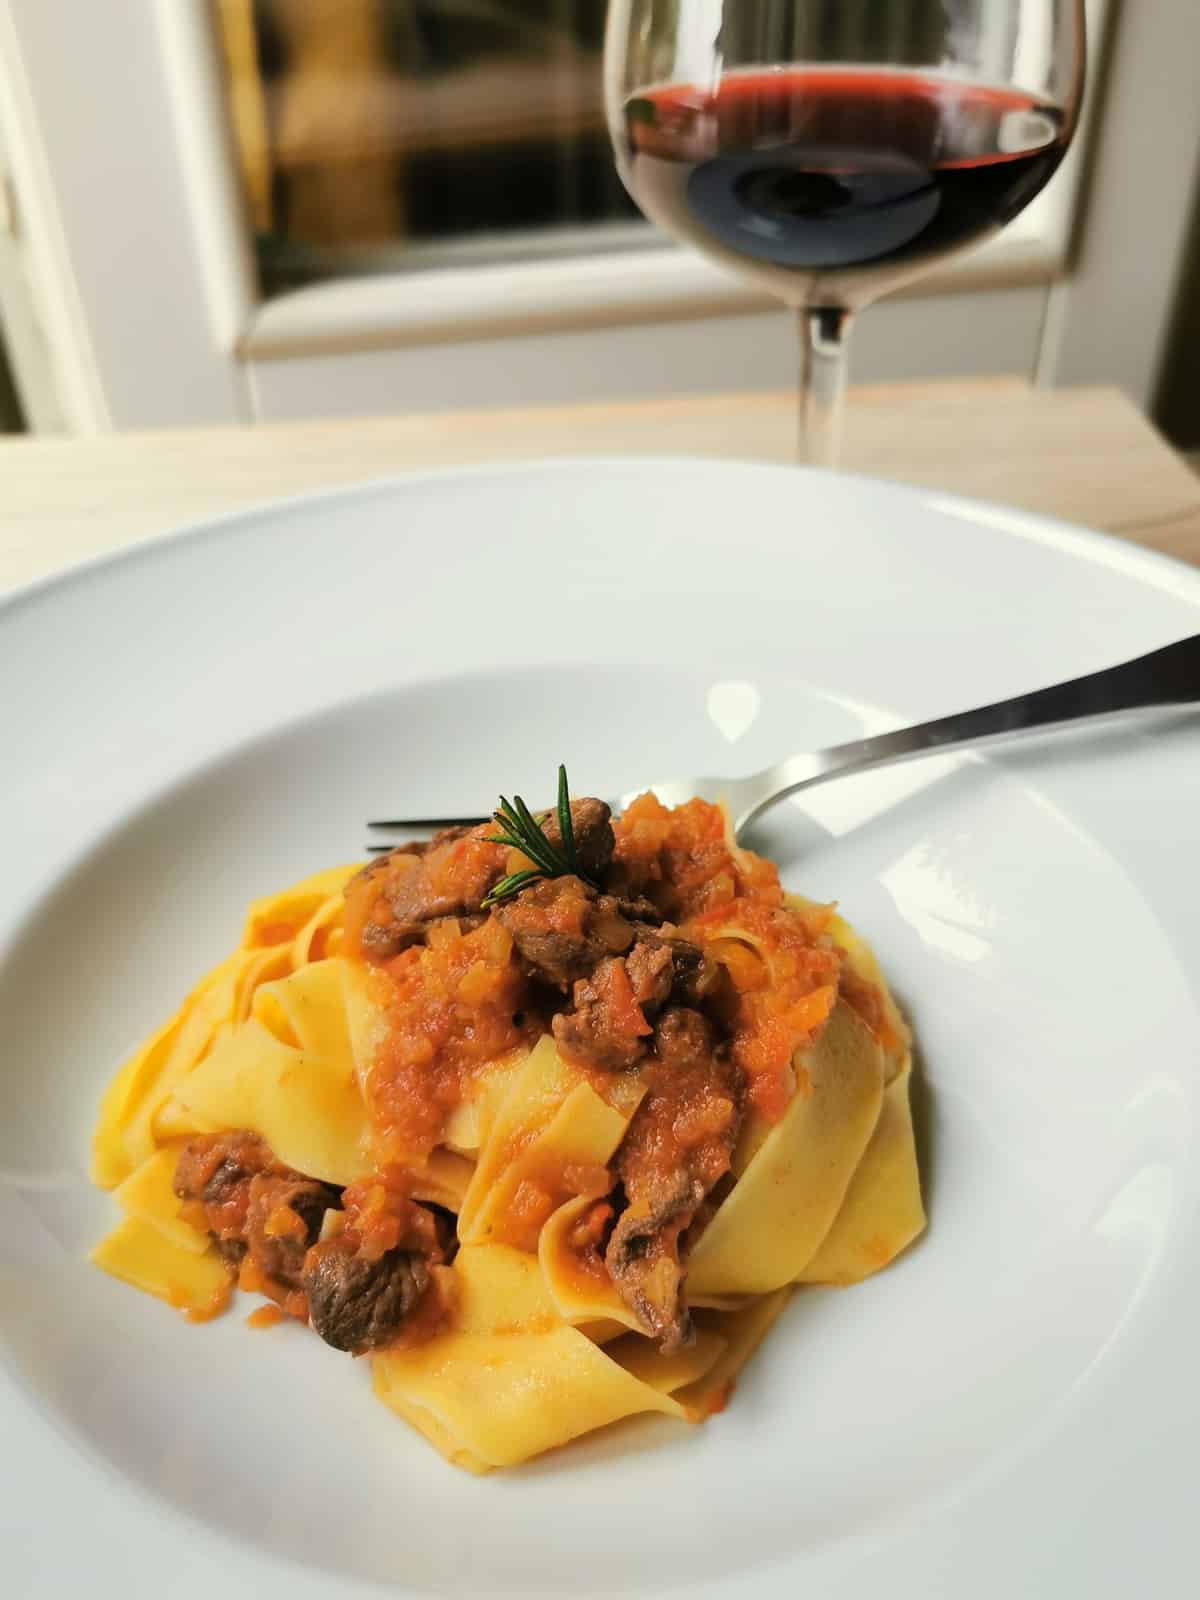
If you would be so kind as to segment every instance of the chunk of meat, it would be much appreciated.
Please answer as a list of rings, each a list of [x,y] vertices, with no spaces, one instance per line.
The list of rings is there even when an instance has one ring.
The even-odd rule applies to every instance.
[[[626,968],[637,1004],[653,1014],[665,1003],[671,991],[674,978],[675,966],[672,949],[666,940],[653,936],[639,937],[626,957]]]
[[[505,873],[506,849],[489,841],[488,835],[495,831],[495,823],[489,822],[470,829],[454,828],[441,831],[426,847],[401,846],[368,865],[346,886],[345,930],[349,946],[371,959],[384,960],[425,939],[430,923],[446,917],[473,917],[480,912],[483,899]]]
[[[209,1228],[225,1261],[237,1266],[248,1253],[273,1296],[280,1299],[299,1288],[305,1252],[319,1235],[325,1211],[340,1206],[337,1189],[296,1172],[277,1160],[267,1143],[250,1130],[234,1130],[195,1138],[178,1155],[174,1180],[175,1193],[193,1212],[197,1224]]]
[[[648,1336],[659,1339],[663,1353],[670,1353],[693,1342],[695,1328],[682,1294],[684,1269],[680,1261],[680,1235],[685,1231],[704,1199],[703,1184],[680,1171],[672,1185],[632,1198],[615,1226],[604,1259],[610,1278]]]
[[[662,914],[651,900],[643,896],[629,897],[617,896],[616,901],[619,912],[628,920],[635,923],[645,924],[650,928],[658,928],[664,920]]]
[[[698,1000],[710,991],[718,970],[696,947],[682,939],[662,936],[635,924],[633,944],[622,957],[598,960],[590,977],[577,979],[573,987],[573,1008],[552,1018],[552,1031],[564,1055],[575,1063],[609,1072],[628,1071],[647,1057],[653,1020],[670,1000]]]
[[[266,1167],[273,1158],[264,1140],[248,1130],[235,1130],[224,1133],[197,1137],[182,1149],[177,1159],[174,1180],[175,1193],[180,1199],[217,1207],[237,1201],[240,1186]]]
[[[414,846],[400,848],[412,848],[415,853],[423,854],[428,851],[468,837],[479,824],[454,824],[436,831],[428,842],[419,842]]]
[[[496,908],[495,915],[511,937],[528,976],[567,992],[574,982],[589,977],[600,961],[627,950],[634,940],[634,925],[622,914],[616,899],[598,893],[578,877],[570,875],[535,882],[511,900]]]
[[[683,1007],[697,1008],[714,995],[724,980],[721,967],[699,947],[684,939],[676,937],[669,940],[673,959],[673,977],[670,999]]]
[[[173,1184],[176,1195],[185,1203],[185,1213],[198,1227],[210,1230],[224,1259],[235,1265],[246,1252],[246,1222],[251,1178],[274,1163],[272,1152],[260,1137],[246,1129],[196,1137],[182,1149],[177,1159]]]
[[[696,1008],[713,993],[720,978],[720,968],[699,947],[678,936],[667,936],[638,928],[635,945],[625,958],[637,1001],[653,1015],[670,1000],[678,1004]]]
[[[305,1254],[318,1238],[326,1209],[337,1209],[338,1193],[326,1185],[291,1172],[282,1175],[266,1172],[255,1175],[250,1181],[246,1220],[246,1243],[251,1257],[265,1278],[290,1290],[301,1289]]]
[[[682,1290],[687,1267],[681,1259],[681,1241],[711,1189],[727,1172],[740,1125],[743,1087],[740,1072],[714,1039],[710,1023],[695,1009],[673,1006],[664,1011],[655,1028],[654,1055],[643,1070],[649,1089],[631,1122],[616,1157],[616,1171],[628,1202],[610,1237],[605,1260],[612,1281],[645,1330],[668,1353],[691,1341],[692,1327]]]
[[[363,1211],[364,1189],[374,1193],[375,1183],[342,1192],[292,1170],[278,1160],[263,1139],[246,1129],[197,1137],[179,1153],[174,1182],[175,1191],[198,1222],[210,1229],[223,1256],[233,1267],[245,1262],[257,1269],[253,1284],[302,1320],[306,1314],[319,1335],[334,1347],[359,1353],[390,1342],[429,1288],[432,1266],[442,1263],[453,1248],[453,1227],[446,1213],[399,1196],[393,1206],[373,1210],[374,1228]],[[342,1231],[324,1240],[319,1239],[327,1210],[338,1209]],[[353,1210],[341,1212],[343,1197]]]
[[[618,957],[601,960],[590,978],[577,981],[573,991],[574,1009],[554,1016],[550,1027],[563,1055],[570,1061],[607,1072],[629,1071],[647,1056],[652,1028],[637,1000],[625,961]]]
[[[303,1277],[311,1325],[324,1341],[335,1348],[355,1355],[381,1348],[393,1340],[403,1324],[423,1298],[431,1281],[430,1258],[418,1252],[396,1248],[370,1260],[345,1239],[336,1237],[315,1245],[308,1251]]]
[[[587,797],[570,801],[570,816],[578,866],[583,875],[598,883],[612,860],[615,842],[611,819],[611,808],[604,802],[596,798]],[[539,819],[543,833],[556,850],[564,849],[556,811],[551,811]]]

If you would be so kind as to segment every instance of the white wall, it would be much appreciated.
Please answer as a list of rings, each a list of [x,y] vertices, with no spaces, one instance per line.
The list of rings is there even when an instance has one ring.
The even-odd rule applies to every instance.
[[[255,411],[266,420],[508,405],[529,406],[662,394],[786,387],[798,377],[797,334],[790,313],[771,311],[693,321],[595,329],[344,354],[338,360],[338,382],[331,385],[328,357],[318,355],[254,362],[251,366]],[[851,344],[854,381],[990,374],[1034,375],[1047,292],[1042,286],[883,302],[861,314]]]

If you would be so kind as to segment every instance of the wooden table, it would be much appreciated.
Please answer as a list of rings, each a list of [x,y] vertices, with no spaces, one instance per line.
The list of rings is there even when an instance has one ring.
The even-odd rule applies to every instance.
[[[774,394],[688,398],[587,406],[125,434],[85,439],[15,439],[0,443],[0,588],[159,531],[258,501],[413,468],[564,454],[689,453],[786,462],[793,456],[795,397]],[[1200,565],[1200,480],[1123,396],[1105,389],[1041,391],[1007,380],[890,385],[857,390],[852,394],[844,465],[849,469],[1003,502],[1115,533]]]

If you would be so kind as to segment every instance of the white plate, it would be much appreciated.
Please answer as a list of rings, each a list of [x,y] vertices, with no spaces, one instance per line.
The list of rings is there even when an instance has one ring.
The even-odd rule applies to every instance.
[[[832,476],[700,461],[607,461],[414,477],[250,512],[89,566],[15,596],[0,613],[0,1010],[5,1048],[0,1086],[1,1587],[11,1595],[339,1597],[371,1593],[833,1597],[1192,1595],[1200,1294],[1196,1128],[1200,902],[1195,877],[1200,743],[1194,718],[1157,718],[843,782],[775,813],[760,838],[794,887],[833,897],[872,938],[915,1023],[924,1065],[918,1104],[931,1218],[927,1238],[891,1270],[856,1290],[799,1295],[719,1418],[693,1430],[661,1420],[616,1429],[510,1474],[476,1481],[453,1470],[368,1395],[367,1372],[292,1326],[250,1334],[238,1314],[198,1329],[84,1264],[112,1209],[84,1178],[97,1094],[121,1055],[233,941],[246,899],[360,851],[363,817],[396,808],[486,806],[500,786],[537,797],[565,759],[576,788],[607,794],[690,770],[744,772],[782,754],[1009,694],[1133,655],[1200,629],[1200,576],[1125,546],[1022,515]]]

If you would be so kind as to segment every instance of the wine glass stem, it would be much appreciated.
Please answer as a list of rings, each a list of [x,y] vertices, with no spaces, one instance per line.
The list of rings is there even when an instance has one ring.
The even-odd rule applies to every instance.
[[[828,467],[836,465],[840,450],[847,368],[847,348],[852,314],[839,308],[812,307],[799,312],[801,357],[800,382],[800,427],[799,458],[802,463]]]

